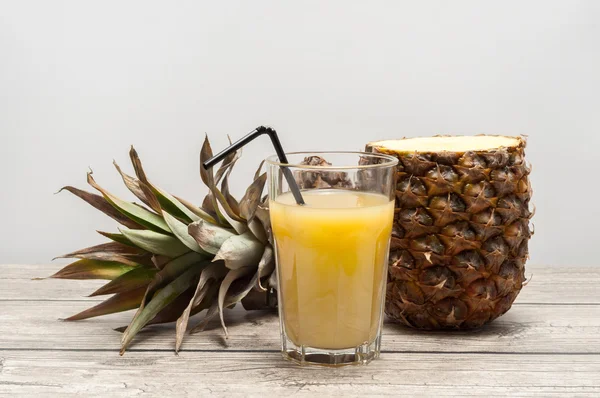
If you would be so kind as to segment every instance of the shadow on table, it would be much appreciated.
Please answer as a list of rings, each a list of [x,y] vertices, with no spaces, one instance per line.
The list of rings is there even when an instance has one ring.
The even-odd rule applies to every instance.
[[[418,337],[435,337],[449,340],[458,339],[463,340],[471,338],[486,338],[511,336],[515,336],[521,334],[526,329],[527,325],[522,322],[517,322],[504,317],[495,320],[490,323],[474,329],[456,329],[434,330],[415,329],[386,319],[385,325],[386,329],[392,330],[405,336]]]

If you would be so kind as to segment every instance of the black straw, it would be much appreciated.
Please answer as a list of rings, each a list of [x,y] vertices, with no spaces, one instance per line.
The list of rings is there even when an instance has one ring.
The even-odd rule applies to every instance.
[[[205,169],[212,167],[217,163],[221,161],[229,154],[239,149],[256,138],[264,134],[269,136],[274,147],[277,155],[281,163],[288,164],[288,161],[275,130],[269,127],[259,126],[242,138],[234,143],[230,146],[202,164]],[[300,190],[290,170],[284,166],[280,166],[296,201],[300,205],[304,205],[305,203],[300,192]]]

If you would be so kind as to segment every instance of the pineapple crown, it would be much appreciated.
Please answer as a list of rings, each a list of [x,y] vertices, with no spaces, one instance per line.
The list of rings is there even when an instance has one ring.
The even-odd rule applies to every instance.
[[[179,351],[191,316],[205,310],[204,318],[190,328],[190,334],[202,331],[211,319],[219,314],[223,330],[227,334],[223,313],[223,308],[231,308],[241,301],[247,309],[274,307],[273,290],[276,286],[275,266],[267,200],[262,194],[266,180],[261,163],[243,197],[239,201],[229,192],[229,177],[234,166],[241,156],[241,150],[232,152],[225,157],[216,172],[201,165],[214,155],[206,136],[200,154],[200,176],[209,191],[200,207],[168,193],[149,181],[133,146],[129,153],[135,176],[128,175],[114,162],[115,167],[127,188],[142,204],[122,200],[96,183],[91,171],[87,173],[87,183],[100,193],[92,193],[70,186],[61,189],[72,193],[121,224],[117,233],[97,231],[111,241],[62,255],[58,258],[78,258],[51,277],[67,279],[105,279],[110,281],[90,296],[113,295],[94,307],[65,319],[69,322],[133,309],[137,310],[129,326],[117,329],[122,331],[121,355],[142,328],[152,324],[176,321],[175,351]]]

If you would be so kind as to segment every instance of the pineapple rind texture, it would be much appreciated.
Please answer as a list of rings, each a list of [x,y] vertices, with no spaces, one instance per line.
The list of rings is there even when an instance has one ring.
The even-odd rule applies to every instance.
[[[463,148],[471,139],[476,150],[444,151],[428,151],[425,146],[411,151],[410,139],[397,145],[392,141],[384,141],[367,144],[366,151],[396,156],[399,160],[394,223],[391,245],[385,312],[393,320],[415,328],[428,329],[458,329],[479,327],[507,312],[525,283],[525,263],[528,257],[528,242],[532,234],[530,227],[531,212],[529,206],[532,192],[529,180],[530,168],[525,160],[525,138],[507,136],[505,140],[496,139],[491,142],[508,142],[510,146],[485,149],[481,141],[490,136],[458,137]],[[452,141],[452,137],[441,137],[445,142]],[[433,148],[440,147],[433,142]]]

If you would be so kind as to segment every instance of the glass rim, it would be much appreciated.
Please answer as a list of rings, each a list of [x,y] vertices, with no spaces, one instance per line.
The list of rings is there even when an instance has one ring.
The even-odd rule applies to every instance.
[[[326,155],[355,155],[364,157],[368,157],[387,160],[383,163],[379,163],[363,165],[344,165],[340,166],[334,165],[327,165],[323,166],[319,165],[304,165],[296,163],[284,163],[280,161],[278,155],[274,154],[265,159],[266,164],[283,167],[312,170],[323,170],[321,169],[336,170],[369,169],[395,167],[400,161],[395,157],[390,155],[367,152],[355,151],[298,151],[296,152],[286,152],[286,155],[320,156],[327,160]]]

